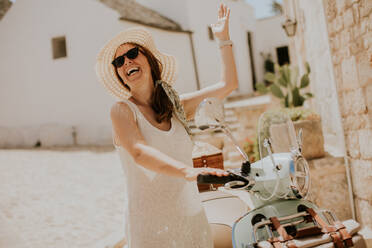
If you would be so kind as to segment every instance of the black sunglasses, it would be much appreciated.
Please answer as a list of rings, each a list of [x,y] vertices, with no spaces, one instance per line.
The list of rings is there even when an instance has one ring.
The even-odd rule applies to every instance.
[[[130,59],[135,59],[138,55],[139,50],[138,47],[135,47],[129,50],[124,54],[120,56],[119,56],[112,61],[112,65],[116,66],[115,67],[115,68],[119,68],[119,67],[123,66],[123,65],[125,61],[125,56]]]

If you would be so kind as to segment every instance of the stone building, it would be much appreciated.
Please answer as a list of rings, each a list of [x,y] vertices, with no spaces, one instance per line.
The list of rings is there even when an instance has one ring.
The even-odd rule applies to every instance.
[[[311,104],[321,115],[326,149],[331,155],[345,157],[346,172],[351,174],[352,201],[355,205],[356,219],[366,228],[372,229],[372,0],[315,0],[311,1],[301,0],[284,0],[286,15],[292,20],[297,20],[297,32],[290,40],[290,49],[291,61],[303,68],[304,61],[308,61],[312,70],[311,81],[311,90],[315,96]],[[330,170],[327,176],[331,178],[334,171]],[[318,167],[319,172],[324,173],[325,168]],[[348,183],[344,180],[337,183]]]
[[[18,147],[88,145],[96,144],[103,145],[112,144],[109,111],[114,99],[106,93],[96,77],[94,69],[96,55],[105,42],[124,29],[137,25],[145,26],[152,32],[159,49],[177,57],[183,64],[178,71],[179,78],[189,83],[178,83],[175,87],[180,91],[197,90],[195,69],[190,37],[191,33],[180,28],[177,23],[152,10],[132,1],[86,0],[79,1],[67,0],[62,2],[57,0],[15,1],[0,22],[0,52],[1,56],[0,61],[0,147]]]

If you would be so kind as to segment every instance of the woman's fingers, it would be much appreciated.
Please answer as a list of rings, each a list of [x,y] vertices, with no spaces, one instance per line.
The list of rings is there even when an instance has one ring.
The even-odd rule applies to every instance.
[[[225,171],[220,169],[208,168],[203,168],[201,172],[201,174],[206,175],[212,175],[221,176],[219,177],[224,176],[228,176],[229,174],[229,173]]]
[[[218,18],[222,18],[223,16],[223,4],[221,3],[219,7],[218,14]]]
[[[230,8],[227,7],[227,5],[223,4],[220,5],[219,17],[221,18],[228,17],[230,13]],[[221,16],[220,14],[221,12]]]
[[[197,180],[197,176],[200,175],[215,175],[220,177],[229,175],[229,172],[219,169],[217,169],[205,167],[206,168],[188,168],[186,171],[185,179],[189,181],[193,181]]]

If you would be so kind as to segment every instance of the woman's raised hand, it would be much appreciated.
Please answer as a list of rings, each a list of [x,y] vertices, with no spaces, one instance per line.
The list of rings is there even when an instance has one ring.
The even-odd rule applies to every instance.
[[[216,23],[215,24],[211,24],[211,27],[215,37],[219,39],[220,40],[228,40],[230,39],[229,32],[229,22],[230,10],[226,5],[221,3],[221,4],[218,11],[218,18]]]
[[[210,168],[206,167],[200,168],[193,168],[189,167],[191,168],[187,168],[185,172],[185,179],[189,181],[193,181],[197,180],[197,176],[200,174],[205,175],[215,175],[220,177],[224,176],[228,176],[229,174],[228,172],[220,169]]]

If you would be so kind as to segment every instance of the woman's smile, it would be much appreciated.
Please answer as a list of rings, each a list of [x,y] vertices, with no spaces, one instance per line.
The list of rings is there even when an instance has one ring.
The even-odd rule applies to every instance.
[[[138,72],[139,72],[139,67],[133,67],[127,70],[127,76],[130,76]]]
[[[141,77],[142,73],[142,70],[140,66],[134,65],[132,66],[131,66],[125,69],[125,75],[127,79],[128,80],[132,81],[137,79]]]

